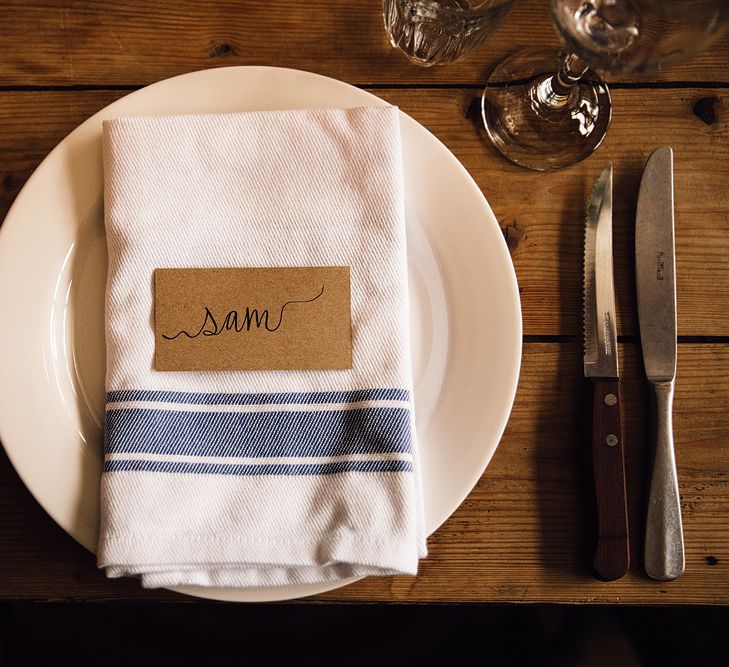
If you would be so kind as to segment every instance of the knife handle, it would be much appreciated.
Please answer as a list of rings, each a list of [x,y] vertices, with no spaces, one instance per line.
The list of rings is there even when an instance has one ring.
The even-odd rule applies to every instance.
[[[602,579],[610,581],[620,578],[627,572],[630,563],[623,443],[621,421],[619,381],[612,378],[593,378],[593,464],[597,517],[597,543],[594,564],[595,573]]]
[[[672,412],[674,389],[674,381],[652,384],[655,432],[655,440],[648,506],[645,541],[645,572],[652,578],[658,580],[673,580],[683,573],[685,565],[683,534],[680,501],[674,447],[672,420]]]

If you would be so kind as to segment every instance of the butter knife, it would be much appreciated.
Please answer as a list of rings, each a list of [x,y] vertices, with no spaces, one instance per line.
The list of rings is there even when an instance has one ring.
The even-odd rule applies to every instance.
[[[612,580],[622,577],[629,567],[629,548],[621,410],[613,273],[612,228],[612,192],[613,178],[612,165],[607,165],[595,186],[587,212],[584,241],[584,275],[583,279],[584,317],[584,375],[593,382],[592,440],[593,466],[597,515],[597,542],[594,563],[595,572],[601,579]]]
[[[645,371],[652,388],[654,444],[646,527],[644,556],[646,573],[655,580],[673,580],[683,573],[685,565],[683,534],[672,425],[672,413],[677,351],[673,183],[673,152],[669,146],[655,150],[646,163],[641,182],[637,209],[635,234],[637,298],[642,348]]]

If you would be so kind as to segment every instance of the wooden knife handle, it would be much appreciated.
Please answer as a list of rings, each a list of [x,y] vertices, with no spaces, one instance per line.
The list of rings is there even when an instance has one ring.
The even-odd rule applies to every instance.
[[[614,580],[623,576],[629,568],[629,547],[623,440],[621,421],[619,381],[611,378],[593,378],[593,467],[595,487],[597,516],[597,542],[594,566],[596,574],[604,580]]]

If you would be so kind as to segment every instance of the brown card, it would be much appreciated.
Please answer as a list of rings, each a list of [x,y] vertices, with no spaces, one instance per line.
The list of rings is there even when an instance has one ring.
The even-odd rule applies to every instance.
[[[283,370],[350,369],[352,363],[351,336],[350,267],[287,267],[283,268],[158,269],[154,271],[155,292],[155,368],[160,371]]]

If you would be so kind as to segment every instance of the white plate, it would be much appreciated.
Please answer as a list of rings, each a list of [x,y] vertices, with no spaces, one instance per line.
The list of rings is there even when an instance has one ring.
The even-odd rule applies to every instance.
[[[101,430],[104,401],[103,297],[107,267],[102,212],[101,124],[105,117],[320,107],[376,106],[387,103],[366,92],[336,80],[301,71],[266,67],[234,67],[201,71],[162,81],[126,96],[92,116],[63,140],[38,167],[15,201],[0,231],[0,438],[18,473],[40,504],[73,537],[92,552],[96,547],[98,524],[98,488],[102,459]],[[504,431],[516,390],[521,354],[521,316],[517,284],[509,253],[494,215],[475,182],[443,144],[406,114],[401,115],[406,186],[416,413],[424,483],[426,527],[430,535],[453,513],[482,475]],[[267,589],[219,589],[186,587],[181,591],[208,598],[245,601],[289,599],[326,591],[343,584],[325,584]]]

